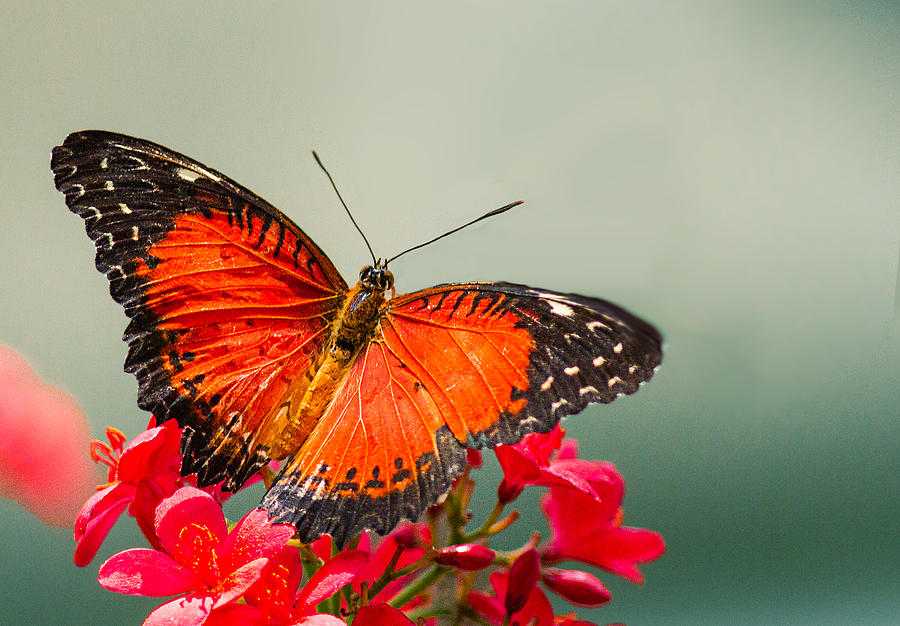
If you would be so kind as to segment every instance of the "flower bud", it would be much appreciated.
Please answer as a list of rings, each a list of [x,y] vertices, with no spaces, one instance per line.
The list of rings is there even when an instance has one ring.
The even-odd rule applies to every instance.
[[[486,547],[476,544],[462,544],[460,545],[450,546],[440,549],[435,558],[435,562],[441,565],[451,566],[464,570],[479,570],[484,568],[493,563],[495,555],[494,551]]]
[[[390,535],[400,547],[407,548],[415,547],[420,544],[419,537],[419,533],[417,527],[411,523],[405,523],[397,527]]]
[[[599,579],[587,572],[576,570],[568,570],[553,568],[545,568],[542,573],[542,580],[546,587],[561,596],[572,604],[585,607],[597,607],[611,600],[611,594]]]
[[[521,493],[523,489],[522,485],[511,483],[504,478],[498,486],[498,498],[501,503],[505,505],[516,499]]]

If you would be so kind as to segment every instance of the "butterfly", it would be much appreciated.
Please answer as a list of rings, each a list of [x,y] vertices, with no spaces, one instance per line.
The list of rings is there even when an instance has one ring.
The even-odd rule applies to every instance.
[[[282,469],[260,502],[274,522],[293,523],[303,543],[329,533],[340,547],[365,528],[385,535],[403,519],[415,520],[447,491],[466,466],[465,450],[516,443],[527,434],[550,431],[562,417],[636,391],[661,362],[661,336],[653,326],[608,301],[503,282],[445,284],[394,296],[393,276],[383,259],[363,268],[355,285],[349,286],[322,250],[295,223],[265,200],[213,169],[151,141],[105,131],[83,131],[71,134],[51,153],[54,182],[96,246],[96,267],[108,278],[111,295],[130,319],[123,337],[129,347],[124,369],[138,378],[138,406],[155,414],[158,424],[174,418],[182,429],[182,475],[195,474],[200,487],[223,481],[223,489],[234,492],[272,460],[283,460]]]

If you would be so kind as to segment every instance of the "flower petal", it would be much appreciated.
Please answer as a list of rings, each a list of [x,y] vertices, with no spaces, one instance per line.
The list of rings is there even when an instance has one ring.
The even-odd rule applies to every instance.
[[[264,557],[268,557],[279,551],[294,536],[295,530],[293,524],[271,524],[268,513],[265,509],[254,509],[245,515],[230,532],[219,548],[220,560],[223,571],[235,570],[252,561]]]
[[[517,613],[510,615],[510,623],[534,626],[554,626],[554,618],[552,606],[543,591],[538,587],[534,587],[530,593],[523,607]]]
[[[279,623],[287,622],[293,607],[293,600],[303,575],[298,547],[286,546],[269,558],[269,562],[262,572],[258,581],[245,593],[244,598],[248,603],[259,608],[267,616]]]
[[[212,584],[218,573],[213,571],[216,559],[216,549],[227,536],[227,529],[223,513],[219,505],[212,496],[194,487],[186,486],[176,491],[172,496],[161,501],[156,511],[156,532],[161,544],[172,557],[200,573]]]
[[[317,614],[299,618],[299,620],[292,622],[291,626],[346,626],[346,622],[334,616],[325,614]]]
[[[232,603],[220,608],[214,609],[203,623],[204,626],[267,626],[272,623],[262,611],[256,607],[240,603]]]
[[[510,567],[505,600],[505,607],[508,615],[512,615],[522,610],[537,582],[540,574],[540,558],[537,550],[532,548],[521,555],[514,561]]]
[[[551,488],[541,501],[541,506],[547,517],[551,532],[550,540],[542,549],[542,560],[550,563],[571,559],[597,566],[638,584],[643,583],[643,577],[635,564],[657,559],[664,552],[665,544],[660,534],[645,529],[620,527],[618,502],[599,501],[573,488]],[[612,499],[618,499],[623,489],[613,481],[607,485]],[[617,507],[615,511],[610,510],[614,503]],[[596,488],[602,483],[594,483]]]
[[[74,536],[77,543],[74,555],[74,563],[81,568],[92,561],[108,533],[128,504],[134,492],[133,486],[117,483],[96,494],[86,502],[76,521]]]
[[[124,448],[118,464],[118,479],[128,482],[137,483],[143,477],[150,476],[165,470],[178,470],[180,465],[180,448],[181,430],[171,421],[166,424],[144,431],[132,439]]]
[[[469,603],[472,608],[489,622],[493,624],[501,624],[506,614],[502,600],[485,592],[476,590],[469,593],[467,597]]]
[[[199,582],[193,572],[178,563],[168,555],[160,551],[143,548],[136,548],[114,554],[101,565],[98,577],[99,584],[109,590],[125,594],[148,596],[164,596],[183,593],[197,588]]]
[[[145,619],[143,626],[198,626],[205,623],[212,610],[213,598],[210,594],[189,594],[162,605],[155,610]]]
[[[239,598],[258,581],[263,570],[268,563],[268,558],[263,557],[250,562],[229,574],[222,580],[221,585],[222,593],[216,600],[214,604],[214,608],[218,608],[227,604]]]
[[[347,550],[337,555],[330,561],[324,565],[313,575],[297,595],[296,602],[298,606],[305,605],[314,606],[335,593],[355,579],[367,562],[369,557],[368,553],[358,550]]]
[[[411,626],[416,624],[399,610],[385,603],[378,603],[380,604],[367,605],[360,608],[356,615],[353,622],[354,626]]]

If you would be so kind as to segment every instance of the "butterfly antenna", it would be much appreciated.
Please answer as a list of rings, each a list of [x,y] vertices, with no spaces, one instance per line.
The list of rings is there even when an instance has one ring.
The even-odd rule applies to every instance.
[[[390,258],[387,262],[388,264],[403,255],[407,253],[429,245],[441,239],[459,231],[480,221],[505,212],[523,203],[523,201],[517,201],[493,210],[469,222],[451,230],[443,234],[428,241],[410,248]]]
[[[313,150],[312,153],[315,160],[327,177],[351,221],[362,237],[373,259],[373,266],[378,264],[372,248],[367,238],[355,220],[337,188],[335,183],[332,177],[320,159],[315,150]]]

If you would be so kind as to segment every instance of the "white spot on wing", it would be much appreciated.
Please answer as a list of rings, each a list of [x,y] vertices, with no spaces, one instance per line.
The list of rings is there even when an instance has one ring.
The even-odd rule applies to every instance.
[[[567,400],[564,398],[559,399],[561,400],[556,401],[551,404],[551,411],[555,412],[557,409],[564,405],[565,405],[569,404]]]
[[[123,214],[131,214],[133,211],[124,203],[119,203],[119,206]]]
[[[628,372],[629,374],[633,374],[637,369],[637,366],[633,365],[628,368]]]
[[[104,157],[100,162],[100,166],[103,170],[104,169],[108,168],[108,157]]]
[[[598,328],[602,328],[605,329],[610,330],[610,327],[603,323],[595,320],[588,323],[587,328],[592,331]]]
[[[180,166],[177,170],[177,175],[181,178],[190,182],[194,182],[201,177],[200,173]]]
[[[578,366],[571,366],[573,367],[568,367],[564,369],[564,373],[567,375],[572,376],[576,374],[581,370]]]
[[[623,350],[623,344],[620,342],[613,347],[613,351],[617,354],[620,354]]]
[[[599,392],[596,387],[592,386],[584,386],[586,387],[582,387],[579,391],[579,396],[583,396],[589,393],[599,393]]]
[[[131,237],[133,241],[138,241],[139,239],[139,231],[137,226],[133,226],[132,229],[132,237]]]
[[[573,310],[571,307],[564,303],[553,300],[545,300],[551,308],[551,312],[557,315],[567,317],[571,317],[573,314]]]
[[[554,380],[554,376],[549,376],[543,384],[542,382],[541,389],[545,391],[549,389],[551,386]]]
[[[592,360],[594,361],[593,362],[594,366],[599,367],[603,365],[606,361],[606,360],[603,356],[599,356]]]
[[[107,191],[111,191],[115,190],[115,186],[112,180],[107,180],[105,184],[105,188]]]
[[[621,383],[622,379],[617,376],[614,376],[608,380],[608,387],[611,388],[616,384]]]

